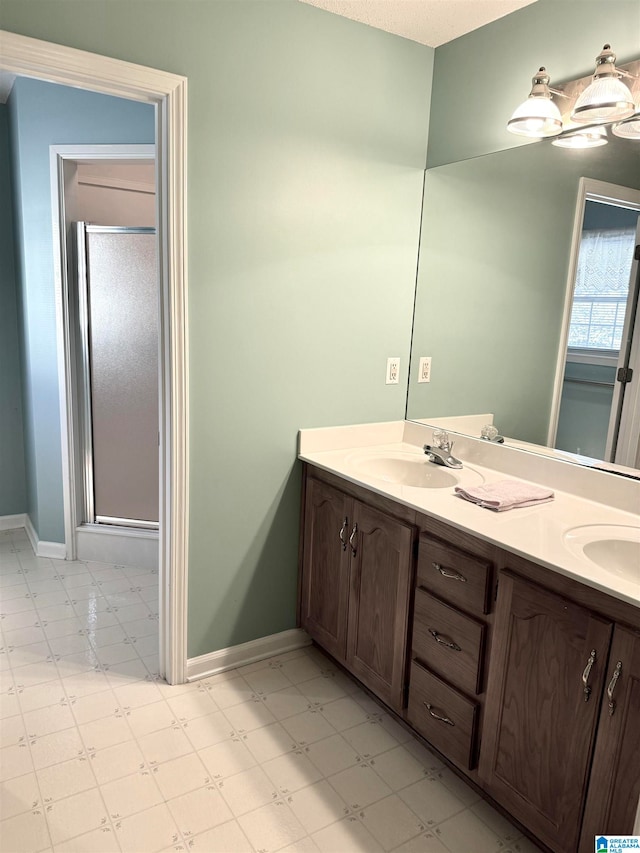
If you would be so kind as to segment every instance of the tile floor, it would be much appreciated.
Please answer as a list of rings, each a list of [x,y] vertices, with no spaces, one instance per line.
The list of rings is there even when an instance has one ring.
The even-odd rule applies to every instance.
[[[157,676],[157,575],[146,571],[98,563],[68,562],[35,557],[23,530],[0,532],[0,611],[2,635],[0,654],[0,785],[0,849],[5,853],[113,853],[144,853],[148,851],[338,853],[514,853],[533,853],[538,849],[448,770],[315,648],[302,649],[187,685],[170,687]]]

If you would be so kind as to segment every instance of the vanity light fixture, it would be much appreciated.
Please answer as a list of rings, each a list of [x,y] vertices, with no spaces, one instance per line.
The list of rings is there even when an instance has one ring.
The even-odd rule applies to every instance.
[[[590,124],[615,121],[620,121],[631,116],[635,113],[635,104],[629,88],[620,78],[622,76],[615,66],[616,57],[609,44],[605,44],[602,51],[596,58],[596,66],[592,81],[577,99],[571,114],[571,118],[574,122]]]
[[[554,137],[551,144],[567,148],[583,149],[607,144],[608,138],[604,128],[609,127],[616,136],[631,140],[640,140],[640,58],[616,68],[616,56],[607,43],[596,59],[595,74],[562,84],[559,88],[551,88],[549,75],[543,66],[533,78],[533,84],[529,97],[515,111],[506,126],[510,132],[533,138]]]
[[[570,133],[564,134],[552,140],[554,146],[572,149],[581,149],[598,147],[608,144],[607,135],[603,126],[595,126],[593,127],[580,129]]]
[[[515,134],[538,138],[554,136],[562,132],[562,120],[560,111],[551,98],[552,92],[549,86],[550,78],[546,71],[545,67],[540,67],[539,71],[532,79],[532,87],[529,97],[521,105],[517,107],[507,125],[508,130]]]
[[[639,114],[625,121],[613,125],[612,130],[613,134],[621,138],[635,140],[640,140],[640,114]]]

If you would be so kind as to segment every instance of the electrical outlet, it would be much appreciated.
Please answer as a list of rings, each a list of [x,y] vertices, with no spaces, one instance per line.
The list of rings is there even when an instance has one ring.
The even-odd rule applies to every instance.
[[[387,359],[386,378],[386,384],[399,384],[400,357],[391,357]]]
[[[430,382],[431,372],[431,367],[432,357],[421,357],[419,363],[418,383],[426,383]]]

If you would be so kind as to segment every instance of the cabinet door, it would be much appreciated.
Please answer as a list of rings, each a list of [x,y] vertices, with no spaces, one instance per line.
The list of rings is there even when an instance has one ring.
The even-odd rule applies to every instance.
[[[552,592],[508,573],[502,573],[500,583],[479,766],[479,773],[489,793],[556,853],[575,853],[578,843],[582,810],[586,795],[588,775],[612,628],[611,624]]]
[[[351,502],[343,493],[313,478],[308,478],[305,508],[301,618],[302,625],[315,640],[337,659],[345,661],[349,588],[349,550],[347,546],[349,531],[348,509]]]
[[[413,528],[363,504],[356,502],[354,516],[355,532],[350,541],[352,545],[351,590],[347,652],[347,662],[352,672],[367,686],[393,708],[399,710],[403,708],[408,626],[408,609],[412,574]]]
[[[594,836],[607,835],[631,835],[634,831],[634,822],[639,805],[640,793],[640,635],[617,625],[614,634],[601,709],[593,764],[581,839],[580,851],[594,851]]]

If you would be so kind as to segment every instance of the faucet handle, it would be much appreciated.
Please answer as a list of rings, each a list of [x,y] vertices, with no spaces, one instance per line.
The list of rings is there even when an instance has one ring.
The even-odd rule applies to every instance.
[[[440,449],[445,450],[451,450],[452,444],[450,441],[448,433],[444,430],[433,430],[433,441],[435,446]]]
[[[504,443],[504,437],[500,435],[498,429],[494,426],[492,424],[488,424],[483,427],[481,431],[481,438],[488,441],[496,443]]]

